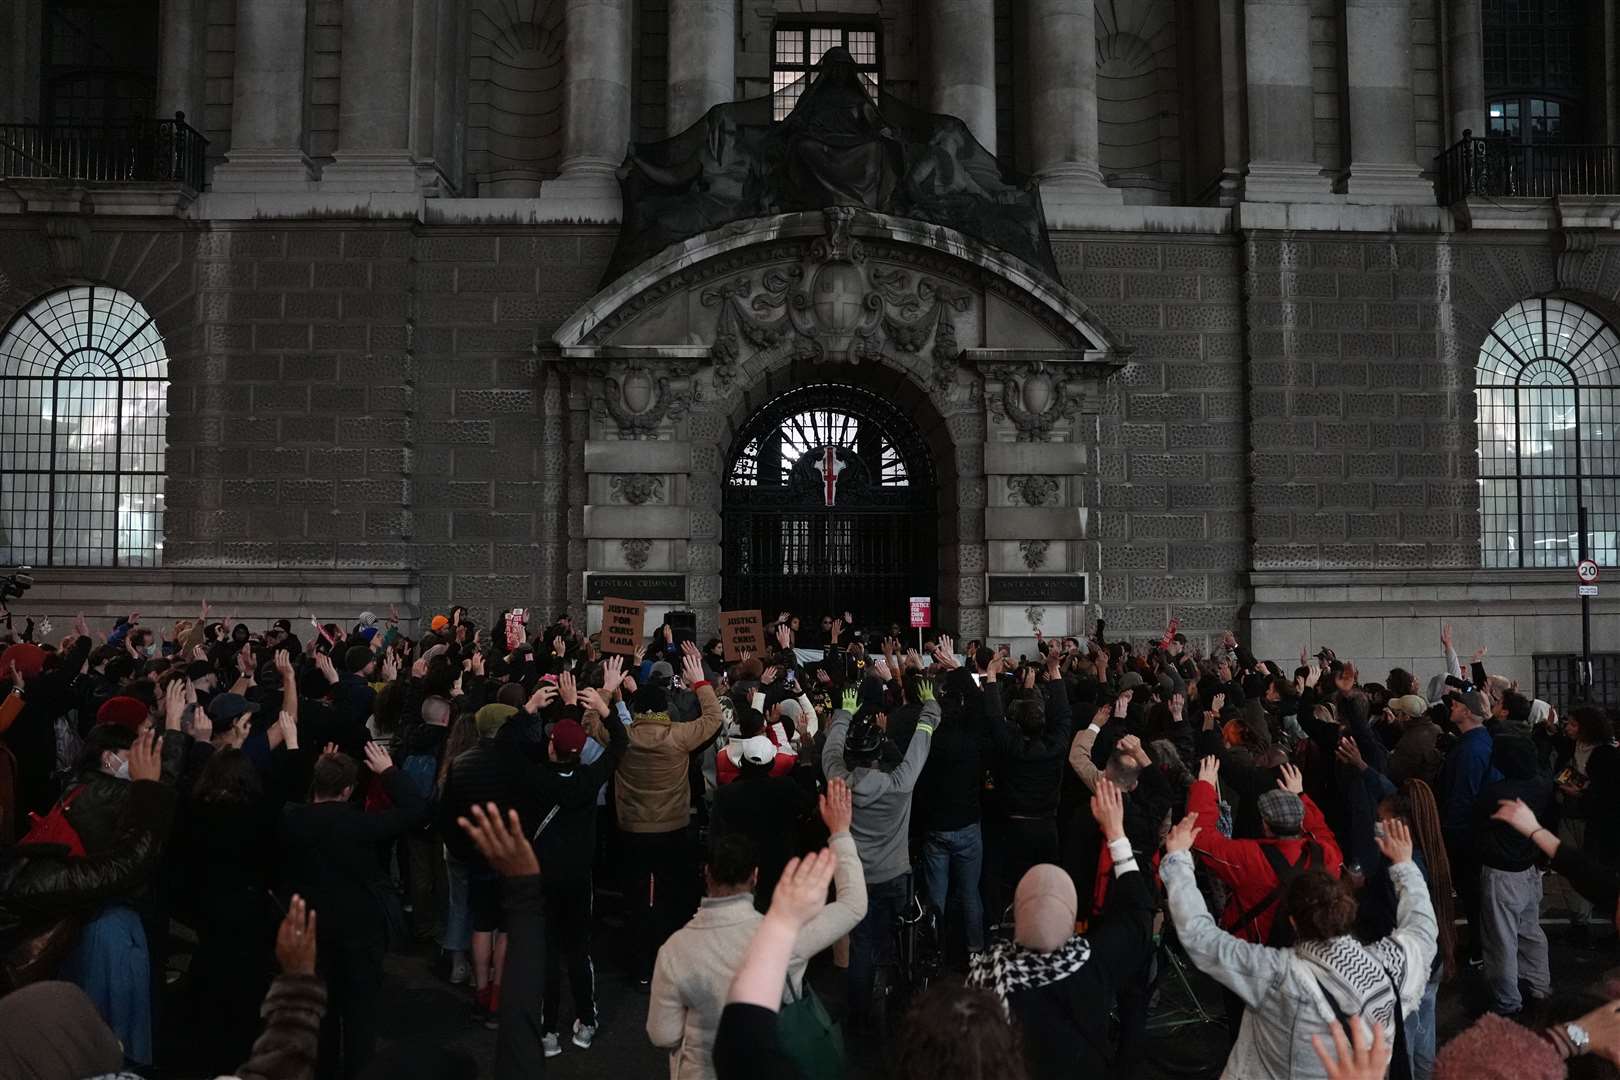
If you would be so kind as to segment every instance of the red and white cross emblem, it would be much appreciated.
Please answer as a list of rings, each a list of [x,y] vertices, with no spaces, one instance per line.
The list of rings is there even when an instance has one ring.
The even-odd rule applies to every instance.
[[[817,467],[824,480],[824,505],[828,507],[834,506],[836,501],[837,476],[848,466],[839,460],[835,448],[829,446],[824,449],[823,460]]]

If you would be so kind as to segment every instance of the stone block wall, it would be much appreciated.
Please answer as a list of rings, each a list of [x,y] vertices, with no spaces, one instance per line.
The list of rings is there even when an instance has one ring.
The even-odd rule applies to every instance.
[[[1190,635],[1212,634],[1236,624],[1242,602],[1241,580],[1246,564],[1244,367],[1238,248],[1232,236],[1087,236],[1057,233],[1052,240],[1063,281],[1129,350],[1129,364],[1110,381],[1086,418],[1095,428],[1096,461],[1086,569],[1093,573],[1092,596],[1113,632],[1143,638],[1158,635],[1173,616]]]

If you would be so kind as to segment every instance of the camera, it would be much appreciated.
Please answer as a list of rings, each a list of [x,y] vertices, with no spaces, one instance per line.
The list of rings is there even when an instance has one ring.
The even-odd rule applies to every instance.
[[[21,598],[26,591],[34,585],[34,579],[31,574],[32,566],[19,566],[11,573],[0,578],[0,605],[10,598]]]

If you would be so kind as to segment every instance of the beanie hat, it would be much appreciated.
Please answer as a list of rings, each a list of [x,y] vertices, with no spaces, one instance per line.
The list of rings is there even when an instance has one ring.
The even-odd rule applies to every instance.
[[[564,718],[552,726],[550,734],[553,745],[559,754],[579,754],[586,744],[586,732],[579,722],[571,718]]]
[[[1120,681],[1119,687],[1121,691],[1139,688],[1144,685],[1144,680],[1141,674],[1135,671],[1128,671],[1122,677]]]
[[[441,614],[433,616],[430,622],[430,630],[434,632],[441,632],[448,628],[450,624],[450,619],[446,616]]]
[[[65,981],[41,981],[24,987],[0,999],[0,1075],[15,1077],[94,1076],[118,1071],[124,1061],[120,1043],[81,988]]]
[[[475,715],[475,725],[480,736],[486,738],[493,737],[518,710],[513,706],[501,704],[489,704],[480,708]]]
[[[372,641],[378,631],[375,626],[363,626],[358,629],[356,636],[368,643]]]
[[[1304,808],[1302,800],[1292,792],[1280,788],[1276,788],[1263,793],[1258,801],[1259,814],[1275,836],[1298,836],[1302,829],[1304,818]]]
[[[147,721],[149,713],[146,704],[131,696],[119,695],[107,699],[99,708],[96,715],[96,725],[107,724],[126,728],[133,732],[138,732],[141,726]]]
[[[359,616],[358,622],[361,627],[374,627],[377,621],[377,616],[373,613],[369,611],[362,611]]]
[[[1015,940],[1018,945],[1042,953],[1053,952],[1074,934],[1078,907],[1077,893],[1072,879],[1067,872],[1052,864],[1040,864],[1031,868],[1017,885],[1014,902]]]
[[[502,685],[496,695],[497,703],[510,706],[519,710],[527,700],[527,695],[522,684],[513,682]]]
[[[25,681],[36,677],[43,668],[46,654],[42,648],[36,644],[24,642],[12,645],[0,652],[0,678],[9,677],[11,665],[15,665]]]

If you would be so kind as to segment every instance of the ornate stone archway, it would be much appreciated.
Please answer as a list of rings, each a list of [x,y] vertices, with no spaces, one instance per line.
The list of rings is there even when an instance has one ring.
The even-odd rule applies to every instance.
[[[712,631],[720,597],[722,469],[735,432],[762,404],[789,388],[818,378],[875,389],[911,416],[929,445],[939,483],[940,623],[965,635],[1010,639],[1078,630],[1085,601],[1080,575],[1095,562],[1085,508],[1093,502],[1089,447],[1096,441],[1089,389],[1123,363],[1120,350],[1080,303],[1043,271],[947,228],[844,206],[732,224],[675,245],[603,288],[557,331],[555,360],[568,416],[569,604],[597,625],[603,595],[631,595],[648,600],[650,619],[671,607],[695,610],[700,634]]]

